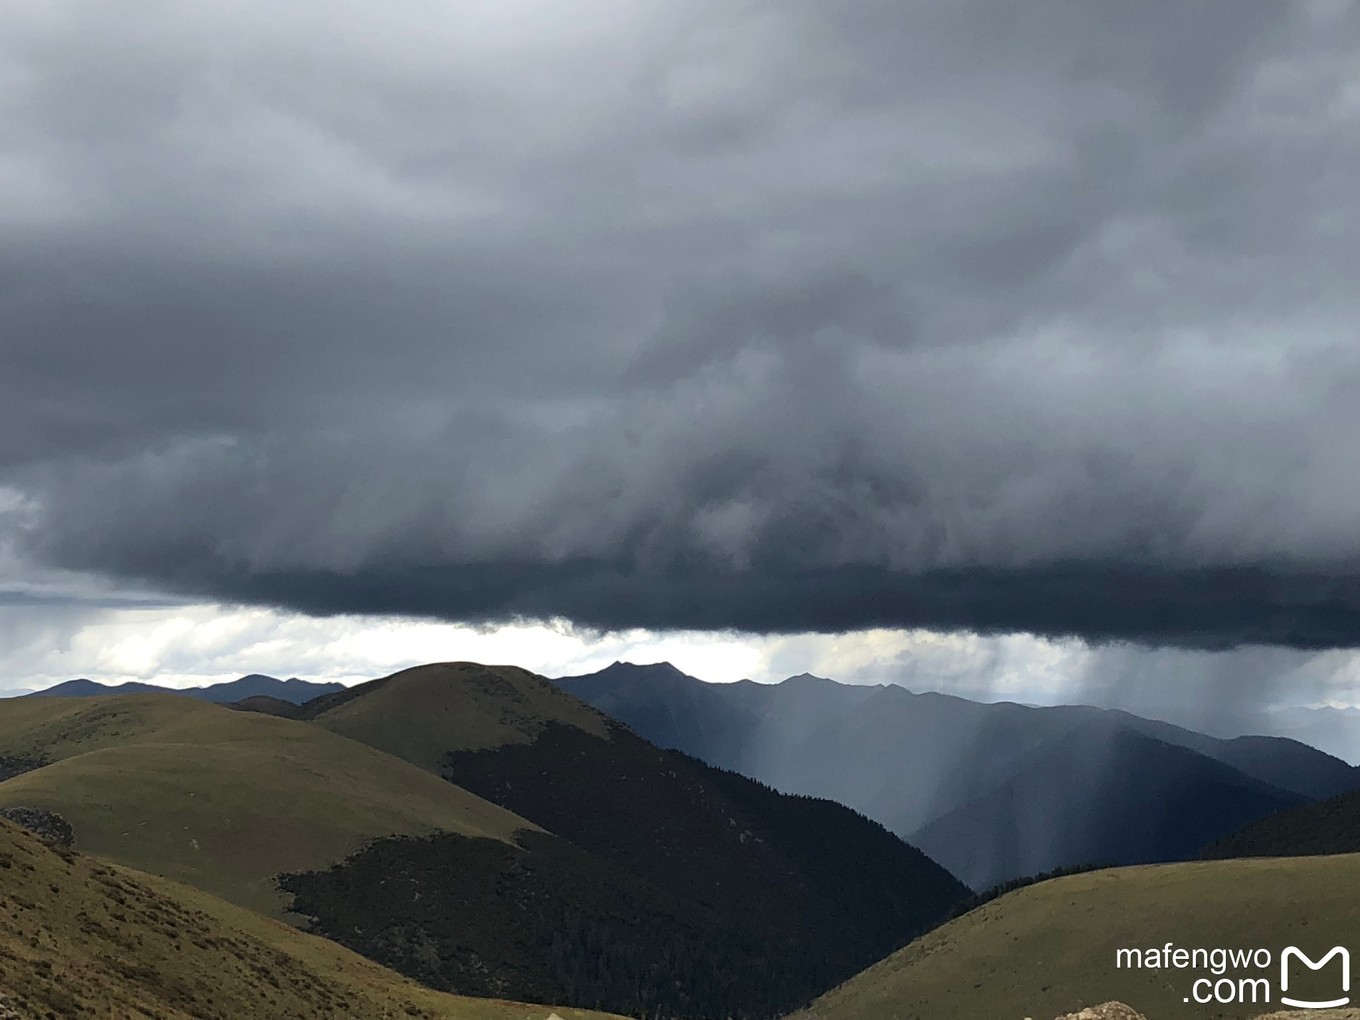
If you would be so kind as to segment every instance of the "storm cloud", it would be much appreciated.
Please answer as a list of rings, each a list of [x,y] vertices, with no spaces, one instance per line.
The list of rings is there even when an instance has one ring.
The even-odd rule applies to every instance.
[[[481,3],[104,5],[72,2],[8,6],[0,21],[0,548],[38,570],[78,571],[171,594],[331,613],[396,613],[469,621],[562,617],[587,626],[836,632],[874,626],[1009,631],[1214,648],[1269,643],[1319,649],[1360,644],[1360,191],[1360,20],[1349,5],[1325,2],[816,4],[793,2]]]

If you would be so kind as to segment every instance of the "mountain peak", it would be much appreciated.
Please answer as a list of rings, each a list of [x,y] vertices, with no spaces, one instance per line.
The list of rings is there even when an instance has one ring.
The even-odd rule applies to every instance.
[[[519,667],[462,662],[443,662],[417,666],[309,701],[300,714],[302,718],[430,769],[437,769],[442,755],[452,751],[482,750],[507,744],[532,742],[549,724],[559,724],[601,737],[608,736],[608,719],[591,707],[553,686],[549,681]],[[444,720],[435,726],[432,719]]]
[[[787,678],[780,682],[780,686],[788,685],[792,687],[804,687],[821,686],[829,684],[840,686],[839,681],[805,672]]]
[[[680,678],[693,679],[670,662],[639,663],[617,660],[609,666],[598,672],[603,675],[625,674],[647,680],[659,680]]]

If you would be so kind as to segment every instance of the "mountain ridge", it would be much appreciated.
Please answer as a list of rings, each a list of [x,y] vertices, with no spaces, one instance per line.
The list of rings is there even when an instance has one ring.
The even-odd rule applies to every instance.
[[[1360,786],[1360,769],[1294,740],[1268,737],[1216,738],[1167,723],[1089,706],[1030,707],[1012,702],[982,703],[936,692],[914,693],[896,685],[852,686],[805,674],[776,684],[708,684],[661,664],[638,666],[619,662],[598,672],[554,681],[654,741],[769,783],[777,789],[838,800],[879,821],[979,888],[1052,869],[1146,859],[1185,859],[1187,844],[1156,820],[1161,809],[1149,790],[1133,795],[1118,770],[1107,767],[1108,750],[1120,740],[1125,767],[1174,780],[1176,762],[1190,763],[1181,749],[1204,759],[1191,770],[1201,781],[1199,799],[1208,809],[1226,797],[1237,809],[1220,815],[1223,831],[1199,831],[1205,843],[1262,815]],[[1089,807],[1092,819],[1067,811],[1077,824],[1111,834],[1104,845],[1067,840],[1068,847],[1086,846],[1080,857],[1046,854],[1036,849],[1046,840],[1059,844],[1061,802],[1051,794],[1016,814],[1016,776],[1043,766],[1048,786]],[[1166,833],[1165,853],[1124,853],[1115,823],[1150,811],[1150,828]],[[979,845],[1014,863],[992,867],[979,858]],[[1018,844],[1036,847],[1033,854],[1013,856]],[[1190,795],[1182,783],[1176,797]],[[1126,760],[1135,747],[1141,758]]]
[[[72,829],[76,848],[170,876],[335,939],[385,965],[447,991],[685,1020],[774,1020],[945,918],[969,893],[952,875],[879,824],[831,801],[781,794],[753,780],[655,746],[543,678],[517,667],[439,662],[406,670],[296,705],[262,696],[227,705],[150,693],[18,699],[0,715],[0,807],[25,806],[57,816]]]
[[[248,674],[236,680],[189,688],[173,688],[136,681],[113,685],[82,678],[66,681],[49,688],[22,695],[27,698],[80,697],[137,694],[175,694],[213,703],[225,704],[253,697],[271,697],[299,705],[316,697],[345,690],[345,685],[335,682],[305,681],[295,677],[284,680],[262,674]]]
[[[439,837],[380,840],[337,867],[286,878],[297,908],[322,932],[435,985],[477,979],[483,993],[561,999],[596,1008],[682,1017],[776,1017],[939,921],[968,891],[942,868],[876,823],[836,803],[781,794],[751,779],[660,748],[527,670],[442,662],[401,672],[306,707],[311,722],[405,758],[540,826],[544,834],[524,836],[518,850]],[[446,892],[458,874],[480,874],[485,893],[452,901]],[[483,919],[477,932],[458,926],[459,917]],[[469,970],[468,950],[488,968]]]

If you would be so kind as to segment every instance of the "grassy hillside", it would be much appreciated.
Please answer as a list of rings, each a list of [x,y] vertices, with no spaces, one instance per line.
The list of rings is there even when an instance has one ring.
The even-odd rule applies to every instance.
[[[0,782],[0,807],[27,806],[57,812],[74,827],[77,847],[150,872],[180,879],[252,908],[281,916],[287,901],[272,882],[276,873],[324,867],[359,849],[370,838],[394,834],[419,835],[441,830],[506,841],[529,822],[376,749],[305,724],[182,698],[142,695],[115,698],[31,699],[8,703],[0,717],[0,758],[50,763]]]
[[[879,825],[835,803],[782,794],[674,752],[660,750],[523,670],[447,663],[404,672],[350,696],[316,703],[314,720],[434,769],[454,782],[542,826],[543,835],[525,835],[516,849],[448,836],[379,842],[339,867],[290,877],[299,911],[315,917],[318,930],[437,985],[669,1017],[770,1017],[795,1007],[939,920],[967,891],[945,871]]]
[[[1360,928],[1360,897],[1348,894],[1360,884],[1360,855],[1313,858],[1180,863],[1115,869],[1051,880],[1010,893],[926,935],[816,1001],[798,1020],[1000,1020],[1049,1017],[1112,999],[1127,1002],[1154,1020],[1244,1018],[1270,1012],[1269,1005],[1200,1005],[1184,1002],[1199,971],[1116,969],[1117,948],[1161,946],[1169,940],[1179,947],[1269,948],[1276,957],[1285,946],[1296,945],[1315,957],[1336,944],[1356,949],[1355,934]],[[1310,986],[1301,974],[1290,991],[1309,995]],[[1334,982],[1336,974],[1317,975]]]
[[[0,820],[0,1000],[18,1017],[85,1017],[115,1020],[237,1020],[244,1017],[268,1017],[272,1020],[329,1020],[340,1017],[470,1020],[542,1020],[550,1010],[518,1003],[473,1000],[442,994],[417,985],[330,942],[310,936],[187,887],[48,846],[32,834]],[[559,1008],[563,1020],[603,1020],[602,1015]]]
[[[606,717],[519,667],[457,662],[416,667],[307,703],[301,717],[315,720],[320,727],[358,740],[436,772],[447,751],[476,750],[533,741],[549,719],[601,736],[606,735]]]

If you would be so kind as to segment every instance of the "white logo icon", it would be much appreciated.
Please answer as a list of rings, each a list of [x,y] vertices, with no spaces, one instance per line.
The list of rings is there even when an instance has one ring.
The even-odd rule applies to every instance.
[[[1341,991],[1348,993],[1350,985],[1350,955],[1348,949],[1337,945],[1319,960],[1315,962],[1295,946],[1290,946],[1283,951],[1280,958],[1281,975],[1280,980],[1281,993],[1288,991],[1289,971],[1289,962],[1292,957],[1296,957],[1312,971],[1320,970],[1335,957],[1341,956],[1342,976]],[[1333,1008],[1348,1005],[1349,995],[1326,1001],[1316,1001],[1298,1000],[1282,995],[1280,1001],[1287,1005],[1307,1009]]]

